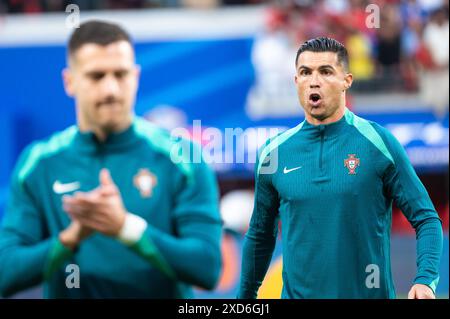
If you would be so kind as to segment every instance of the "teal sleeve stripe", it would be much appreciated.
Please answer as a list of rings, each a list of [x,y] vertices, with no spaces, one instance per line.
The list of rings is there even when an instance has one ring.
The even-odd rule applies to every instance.
[[[35,167],[40,160],[41,159],[46,156],[49,156],[56,153],[65,147],[69,146],[76,134],[77,130],[77,126],[72,126],[62,132],[54,134],[48,141],[40,142],[33,146],[30,151],[28,156],[23,165],[20,169],[18,175],[19,182],[21,183],[25,180],[28,175]]]
[[[394,164],[396,164],[392,156],[381,137],[376,131],[373,127],[368,121],[357,116],[346,108],[345,113],[345,119],[348,124],[353,126],[365,137],[384,155]]]
[[[188,180],[192,180],[193,176],[193,170],[192,163],[200,163],[202,160],[201,150],[196,144],[184,139],[170,136],[167,132],[140,118],[135,118],[135,129],[137,134],[144,138],[151,147],[164,155],[169,157],[174,164],[187,176]]]
[[[175,273],[170,266],[166,261],[148,235],[147,235],[145,231],[139,241],[129,247],[131,249],[141,256],[159,270],[170,278],[174,280],[176,279]]]
[[[429,287],[434,291],[432,292],[436,293],[436,289],[440,278],[439,276],[429,284]]]
[[[268,144],[263,148],[260,156],[257,171],[257,175],[259,175],[259,173],[264,161],[268,154],[269,154],[292,136],[298,132],[299,131],[300,131],[304,124],[304,121],[292,129],[290,129],[283,133],[277,136]]]
[[[56,239],[50,249],[44,270],[44,280],[48,280],[53,273],[62,265],[64,261],[73,255],[73,252],[62,244],[58,239]]]

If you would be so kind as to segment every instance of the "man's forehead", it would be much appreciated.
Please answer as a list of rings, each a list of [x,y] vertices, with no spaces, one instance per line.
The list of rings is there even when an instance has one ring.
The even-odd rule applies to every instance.
[[[96,65],[108,64],[109,63],[115,65],[127,65],[134,64],[134,51],[131,45],[125,41],[120,41],[105,45],[101,45],[93,43],[87,43],[80,47],[70,58],[77,64],[86,67]]]
[[[301,53],[298,59],[298,64],[297,62],[298,67],[305,66],[311,68],[316,68],[325,65],[339,66],[337,53],[333,52],[318,52],[306,51]]]

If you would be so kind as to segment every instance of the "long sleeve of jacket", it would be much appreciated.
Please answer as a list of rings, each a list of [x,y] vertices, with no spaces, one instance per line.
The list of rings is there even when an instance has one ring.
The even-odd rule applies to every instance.
[[[277,193],[271,183],[271,174],[266,174],[262,171],[259,171],[259,161],[256,162],[255,169],[255,192],[254,207],[249,228],[244,241],[242,257],[242,267],[240,285],[238,298],[245,299],[253,299],[257,297],[258,290],[267,272],[273,253],[276,242],[278,226],[278,215],[279,201]]]
[[[38,199],[33,196],[32,187],[30,183],[30,174],[23,174],[32,153],[32,147],[29,147],[21,156],[13,173],[10,190],[10,194],[0,230],[0,295],[7,296],[40,283],[48,278],[66,258],[72,255],[71,251],[63,246],[59,240],[48,236],[42,212],[39,206]]]
[[[384,184],[387,193],[396,203],[415,230],[417,242],[417,273],[413,282],[427,285],[435,292],[439,279],[439,270],[440,262],[443,246],[443,237],[441,221],[424,186],[418,177],[411,164],[404,149],[398,141],[386,130],[384,130],[383,136],[387,143],[389,150],[393,157],[394,162],[386,171],[384,177]]]

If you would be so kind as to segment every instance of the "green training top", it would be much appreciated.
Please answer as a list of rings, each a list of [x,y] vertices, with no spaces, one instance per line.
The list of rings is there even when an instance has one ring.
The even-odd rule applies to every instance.
[[[239,298],[255,298],[269,266],[276,240],[279,220],[281,225],[283,260],[283,283],[282,298],[396,298],[390,263],[390,235],[393,200],[402,211],[417,233],[417,275],[413,282],[427,285],[435,290],[439,277],[438,271],[442,249],[442,226],[428,194],[412,167],[402,146],[388,131],[377,124],[358,117],[346,108],[344,117],[335,123],[315,126],[305,121],[296,127],[273,138],[263,147],[256,169],[255,206],[243,249],[242,272]]]
[[[82,133],[74,126],[54,135],[46,141],[34,143],[23,152],[13,174],[10,197],[0,231],[0,295],[6,296],[44,281],[45,298],[185,298],[192,297],[192,285],[211,290],[217,283],[221,267],[220,241],[221,237],[221,221],[218,208],[218,191],[214,174],[202,160],[199,148],[185,140],[176,140],[164,131],[139,118],[135,118],[132,125],[123,132],[110,135],[105,142],[100,144],[93,133]],[[148,226],[141,238],[135,243],[127,245],[114,238],[105,236],[97,233],[83,241],[75,252],[68,250],[58,239],[58,234],[70,224],[70,219],[62,207],[62,196],[77,191],[89,191],[99,186],[99,173],[102,168],[107,168],[120,191],[125,206],[128,211],[145,219]],[[65,284],[74,269],[65,267],[72,263],[79,267],[79,289]]]

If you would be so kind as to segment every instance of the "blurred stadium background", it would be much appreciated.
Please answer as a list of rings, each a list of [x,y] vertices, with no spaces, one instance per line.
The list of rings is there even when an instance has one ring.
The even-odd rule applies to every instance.
[[[295,53],[299,44],[306,39],[325,35],[335,37],[346,45],[350,54],[350,67],[357,81],[350,91],[349,107],[359,115],[378,122],[392,131],[406,149],[415,168],[426,187],[444,223],[445,238],[438,297],[448,298],[449,282],[449,257],[448,236],[449,214],[448,186],[449,142],[449,34],[448,0],[324,0],[320,1],[298,0],[263,1],[253,0],[125,0],[0,0],[0,220],[8,195],[8,184],[11,172],[20,151],[33,140],[43,138],[74,123],[75,119],[73,103],[64,93],[60,72],[65,65],[65,44],[71,30],[65,27],[67,4],[77,4],[81,11],[81,21],[98,18],[119,22],[130,31],[136,42],[137,60],[143,70],[135,113],[168,128],[181,127],[192,129],[193,120],[201,120],[202,129],[216,128],[222,132],[227,128],[242,128],[243,132],[236,136],[234,148],[246,141],[248,154],[254,154],[263,141],[245,133],[252,128],[289,128],[303,120],[303,113],[297,101],[293,81]],[[197,291],[197,296],[203,298],[235,298],[238,288],[242,242],[253,205],[253,164],[243,163],[214,165],[221,186],[221,211],[226,227],[223,245],[224,269],[218,288],[214,292]],[[399,297],[405,297],[415,273],[415,232],[396,208],[393,215],[391,256],[395,283]],[[281,287],[281,243],[278,243],[271,268],[260,292],[260,297],[278,298]],[[375,3],[380,9],[380,28],[368,28],[366,7]],[[15,297],[39,298],[42,290],[38,287]]]

